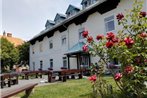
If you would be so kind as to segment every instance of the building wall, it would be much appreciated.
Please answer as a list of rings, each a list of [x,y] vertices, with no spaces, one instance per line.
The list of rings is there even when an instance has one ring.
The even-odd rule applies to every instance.
[[[37,41],[33,46],[31,44],[30,49],[30,67],[32,71],[33,69],[33,62],[35,62],[35,69],[38,69],[40,66],[40,60],[44,61],[43,62],[43,68],[44,70],[50,67],[49,65],[50,65],[49,59],[53,59],[53,69],[56,70],[61,70],[59,69],[63,66],[63,62],[62,58],[66,56],[64,55],[67,51],[70,48],[77,43],[78,43],[79,39],[79,29],[83,27],[89,31],[90,35],[94,36],[94,38],[95,38],[97,34],[106,34],[105,29],[104,18],[108,17],[112,15],[116,16],[119,13],[124,13],[124,10],[127,10],[132,7],[133,0],[121,0],[121,4],[120,2],[119,4],[116,9],[115,9],[103,14],[101,14],[97,12],[94,13],[89,16],[86,22],[82,23],[83,24],[76,25],[73,23],[67,27],[67,30],[63,32],[56,31],[53,36],[53,37],[50,38],[46,37],[40,42]],[[70,61],[71,69],[73,68],[77,68],[77,61],[75,58],[71,58]],[[64,34],[66,37],[66,45],[62,46],[61,41],[61,39]],[[112,31],[116,33],[118,31],[116,30],[122,29],[120,28],[122,27],[117,25],[117,21],[115,18],[115,31]],[[91,62],[94,63],[98,61],[98,57],[92,57],[91,55]],[[49,49],[49,40],[52,40],[53,42],[53,49]],[[42,43],[43,52],[39,52],[39,45]],[[142,9],[147,10],[147,0],[145,0],[144,7],[144,8]],[[32,47],[34,47],[35,54],[32,54]]]

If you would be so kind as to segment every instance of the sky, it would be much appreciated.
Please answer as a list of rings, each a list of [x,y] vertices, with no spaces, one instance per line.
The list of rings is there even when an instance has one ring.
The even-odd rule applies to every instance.
[[[71,4],[80,8],[81,8],[81,6],[80,4],[82,0],[0,0],[0,30],[0,35],[4,34],[3,33],[3,31],[12,33],[12,36],[21,38],[22,39],[26,41],[30,40],[31,38],[45,29],[45,24],[47,20],[47,19],[54,20],[56,13],[60,13],[65,14],[66,11],[69,5],[70,4]]]

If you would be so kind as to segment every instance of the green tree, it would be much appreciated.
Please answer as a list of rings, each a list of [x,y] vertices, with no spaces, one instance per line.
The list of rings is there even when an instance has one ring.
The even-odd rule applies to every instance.
[[[13,44],[6,39],[4,38],[2,38],[0,39],[1,43],[1,47],[0,51],[1,55],[0,60],[1,58],[1,66],[3,70],[4,66],[9,66],[11,68],[13,65],[14,64],[18,62],[19,58],[19,53],[17,49],[18,48],[15,48]]]
[[[20,56],[19,62],[28,63],[29,61],[29,47],[30,43],[26,42],[25,43],[19,46],[18,45],[19,54],[19,58]]]

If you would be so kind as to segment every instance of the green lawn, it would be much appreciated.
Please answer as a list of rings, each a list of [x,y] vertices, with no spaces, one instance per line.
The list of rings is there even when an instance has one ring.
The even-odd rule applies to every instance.
[[[69,80],[66,82],[62,82],[49,85],[37,87],[36,86],[35,90],[33,94],[31,94],[29,98],[91,98],[91,96],[92,90],[90,81],[86,79],[80,79],[76,80]],[[107,80],[112,83],[114,84],[114,80],[113,82],[112,77],[106,77],[106,81]],[[20,94],[19,95],[19,96],[23,96],[25,94],[22,93]],[[25,97],[21,97],[23,98]]]

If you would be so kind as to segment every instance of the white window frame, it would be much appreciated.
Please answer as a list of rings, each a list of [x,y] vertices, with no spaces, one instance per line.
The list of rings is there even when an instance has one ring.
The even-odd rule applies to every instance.
[[[106,33],[109,32],[114,31],[116,27],[115,26],[115,16],[114,15],[110,15],[110,16],[104,18],[105,31]],[[110,30],[109,29],[111,28],[106,27],[107,23],[111,22],[112,20],[114,23],[114,29]],[[113,17],[113,19],[107,20],[108,18],[112,17]]]
[[[61,43],[62,45],[66,45],[67,41],[66,35],[63,35],[61,38]]]
[[[53,59],[49,59],[50,64],[50,68],[53,68]]]
[[[62,60],[63,58],[63,67],[66,68],[67,68],[67,57],[63,57]]]

